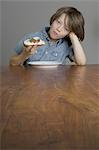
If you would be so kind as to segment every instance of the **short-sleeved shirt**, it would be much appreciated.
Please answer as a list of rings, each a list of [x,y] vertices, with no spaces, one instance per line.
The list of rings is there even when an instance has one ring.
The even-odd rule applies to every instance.
[[[68,63],[68,60],[72,61],[72,56],[74,55],[73,50],[68,44],[68,42],[63,38],[64,39],[60,39],[53,43],[49,37],[48,32],[50,28],[51,27],[45,27],[39,32],[26,34],[18,43],[15,48],[16,53],[19,54],[22,52],[23,48],[23,44],[24,40],[29,39],[27,38],[40,37],[45,43],[45,45],[38,47],[34,54],[30,56],[27,60],[27,62],[38,61],[56,61],[62,64]]]

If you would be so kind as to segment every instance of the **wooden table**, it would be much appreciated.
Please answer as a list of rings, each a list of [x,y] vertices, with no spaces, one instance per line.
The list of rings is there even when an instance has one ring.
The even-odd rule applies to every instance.
[[[1,139],[2,149],[6,150],[99,150],[99,65],[88,65],[86,66],[60,66],[57,68],[51,69],[41,69],[30,67],[6,67],[1,69],[1,103],[1,109],[2,113],[1,120],[2,125],[1,130]]]

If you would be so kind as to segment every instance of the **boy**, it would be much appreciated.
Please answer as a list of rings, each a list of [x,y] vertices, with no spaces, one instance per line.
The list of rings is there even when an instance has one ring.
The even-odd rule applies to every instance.
[[[59,9],[58,9],[54,15],[50,18],[50,27],[46,27],[42,30],[39,32],[27,34],[17,45],[15,49],[17,54],[17,55],[12,57],[10,61],[10,64],[13,65],[23,65],[25,61],[27,63],[33,61],[54,61],[61,62],[61,64],[64,64],[66,61],[68,57],[71,62],[75,62],[78,65],[85,65],[86,63],[86,57],[82,46],[81,45],[80,41],[83,41],[84,37],[84,19],[81,13],[76,8],[70,7],[63,7]],[[33,46],[29,46],[27,47],[23,44],[25,40],[29,38],[33,38],[34,37],[38,37],[45,42],[45,45],[41,46],[36,46],[38,45]]]

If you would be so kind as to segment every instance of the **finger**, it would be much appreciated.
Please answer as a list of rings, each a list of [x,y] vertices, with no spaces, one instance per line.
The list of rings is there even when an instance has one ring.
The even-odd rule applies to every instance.
[[[25,47],[25,51],[27,52],[31,51],[32,47],[33,46],[27,46],[29,47]]]
[[[27,49],[27,50],[31,50],[32,48],[32,46],[28,46]]]
[[[37,45],[33,46],[30,50],[32,52],[33,52],[37,49]]]
[[[31,47],[34,48],[34,49],[38,47],[39,46],[35,45]]]

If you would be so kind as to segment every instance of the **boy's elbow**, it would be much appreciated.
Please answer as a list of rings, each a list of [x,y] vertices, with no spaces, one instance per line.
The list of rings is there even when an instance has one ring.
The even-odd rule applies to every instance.
[[[19,65],[17,61],[13,58],[11,58],[9,62],[9,65],[12,66],[18,66]]]
[[[77,65],[82,66],[86,65],[87,62],[85,58],[83,61],[77,62],[76,63]]]
[[[9,65],[12,66],[17,66],[16,62],[15,64],[12,60],[10,60]]]

